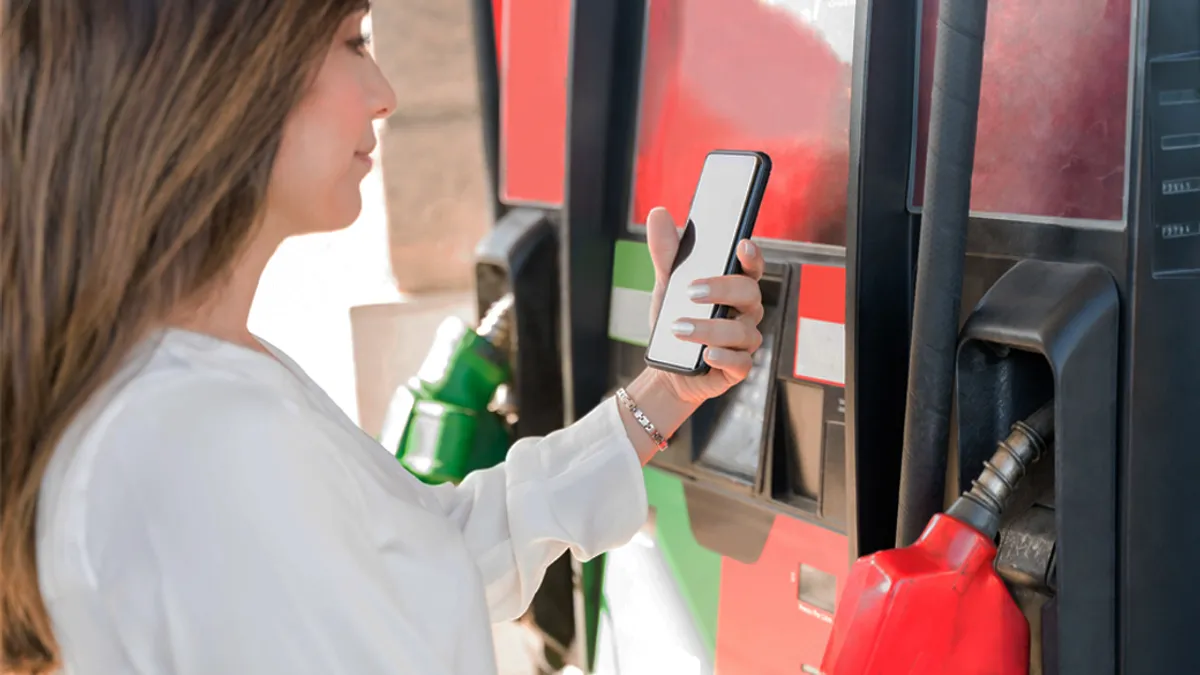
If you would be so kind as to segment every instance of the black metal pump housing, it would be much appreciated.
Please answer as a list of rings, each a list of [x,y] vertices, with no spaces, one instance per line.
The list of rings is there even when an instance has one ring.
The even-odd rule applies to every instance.
[[[1027,416],[1052,394],[1054,398],[1052,457],[1046,457],[1017,492],[1007,522],[1035,503],[1049,502],[1054,514],[1053,540],[1057,615],[1046,619],[1057,628],[1058,657],[1049,673],[1116,673],[1113,655],[1095,646],[1114,643],[1116,620],[1115,590],[1117,427],[1117,398],[1120,304],[1116,282],[1108,271],[1098,265],[1023,260],[1002,276],[989,290],[968,317],[963,328],[957,368],[958,460],[960,486],[965,487],[1012,424]]]

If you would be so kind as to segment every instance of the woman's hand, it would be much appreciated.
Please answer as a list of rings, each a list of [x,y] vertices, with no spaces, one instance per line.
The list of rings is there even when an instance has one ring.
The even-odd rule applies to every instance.
[[[649,368],[627,386],[629,394],[665,437],[670,438],[702,402],[722,394],[746,378],[751,367],[751,356],[763,342],[758,327],[764,312],[758,283],[766,265],[758,247],[747,241],[740,245],[737,252],[744,274],[698,280],[692,285],[706,287],[708,292],[694,299],[698,303],[728,305],[731,309],[727,319],[694,321],[691,330],[675,334],[681,339],[706,345],[704,360],[712,369],[703,376],[685,376]],[[656,320],[679,244],[679,234],[671,215],[663,207],[650,211],[647,222],[649,248],[656,274],[649,319],[652,323]],[[625,429],[643,464],[649,462],[658,449],[630,412],[621,406],[621,416]]]
[[[743,274],[696,280],[691,287],[694,302],[730,306],[728,318],[676,322],[671,328],[678,339],[705,345],[704,360],[712,369],[703,376],[688,376],[665,373],[664,383],[670,385],[681,401],[697,404],[720,395],[746,378],[751,367],[752,355],[763,342],[758,327],[764,312],[759,284],[765,265],[760,249],[749,241],[743,241],[738,248],[737,254],[743,270]],[[652,210],[647,217],[648,244],[655,271],[655,283],[649,317],[652,324],[657,318],[679,244],[679,234],[673,219],[666,209],[660,207]]]

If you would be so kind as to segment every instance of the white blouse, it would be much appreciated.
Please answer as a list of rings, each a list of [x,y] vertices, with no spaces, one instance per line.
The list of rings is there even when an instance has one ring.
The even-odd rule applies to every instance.
[[[513,446],[504,465],[472,474],[460,485],[427,486],[408,474],[391,454],[358,428],[290,359],[268,346],[277,358],[194,333],[170,330],[138,351],[123,372],[96,396],[63,437],[42,484],[36,543],[40,584],[69,675],[355,674],[484,675],[496,672],[490,623],[515,618],[526,608],[548,565],[566,550],[585,560],[628,542],[647,518],[647,504],[639,461],[611,398],[573,426],[539,439],[523,439]]]

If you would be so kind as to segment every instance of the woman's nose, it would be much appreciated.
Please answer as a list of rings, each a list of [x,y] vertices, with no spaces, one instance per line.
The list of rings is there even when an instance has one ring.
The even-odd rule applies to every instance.
[[[374,69],[375,75],[371,82],[371,88],[372,102],[375,109],[374,119],[383,119],[390,115],[397,107],[397,95],[377,64]]]

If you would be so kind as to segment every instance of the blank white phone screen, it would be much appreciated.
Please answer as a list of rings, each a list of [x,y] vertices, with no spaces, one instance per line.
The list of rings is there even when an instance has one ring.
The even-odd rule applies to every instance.
[[[649,360],[691,370],[700,364],[702,345],[678,339],[672,331],[672,324],[681,319],[708,319],[712,317],[713,305],[694,302],[687,293],[689,286],[696,280],[722,275],[733,248],[759,160],[756,156],[735,154],[710,154],[705,161],[689,213],[689,220],[693,228],[694,240],[690,242],[686,227],[679,255],[686,256],[677,266],[669,279],[661,310],[650,337],[648,355]]]

